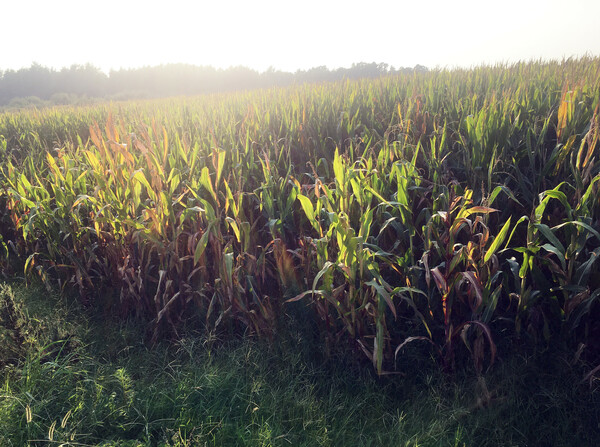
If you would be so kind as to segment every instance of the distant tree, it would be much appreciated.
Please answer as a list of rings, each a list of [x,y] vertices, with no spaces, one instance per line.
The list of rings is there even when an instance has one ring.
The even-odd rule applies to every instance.
[[[56,88],[57,92],[63,92],[77,95],[98,96],[104,96],[107,92],[107,86],[108,76],[95,67],[90,64],[84,65],[73,65],[69,68],[63,68],[57,75],[57,83]]]
[[[89,100],[89,98],[104,98],[119,99],[176,96],[251,89],[260,87],[283,86],[297,83],[330,81],[344,79],[371,78],[396,73],[405,73],[427,71],[426,67],[418,65],[413,68],[400,68],[396,70],[385,63],[369,63],[361,62],[353,64],[350,68],[338,68],[330,71],[326,66],[319,66],[306,70],[299,70],[294,73],[279,71],[271,67],[263,73],[243,66],[235,66],[224,70],[206,66],[197,66],[186,64],[173,64],[127,69],[113,70],[107,75],[91,64],[75,65],[57,71],[35,63],[28,68],[0,71],[0,105],[44,105],[46,100],[53,104],[71,104]]]
[[[292,84],[294,81],[294,74],[277,70],[271,65],[266,71],[261,74],[262,85],[266,87],[271,86],[286,86]]]
[[[26,97],[20,97],[11,99],[8,104],[9,108],[16,108],[37,107],[41,107],[47,105],[42,99],[36,96],[28,96]]]
[[[325,66],[317,66],[304,71],[301,70],[296,72],[296,77],[298,81],[303,82],[313,82],[326,81],[333,80],[336,76]]]

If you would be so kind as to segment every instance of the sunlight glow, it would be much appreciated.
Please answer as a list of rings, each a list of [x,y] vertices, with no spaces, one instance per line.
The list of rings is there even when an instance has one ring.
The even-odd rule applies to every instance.
[[[483,2],[474,0],[417,2],[373,0],[369,2],[310,0],[299,2],[275,0],[171,1],[107,0],[100,2],[73,0],[25,0],[4,4],[0,9],[5,20],[0,32],[2,47],[0,69],[27,67],[33,62],[57,68],[77,64],[90,63],[104,70],[179,62],[225,68],[241,64],[264,72],[269,67],[289,71],[323,65],[334,68],[358,62],[384,62],[397,67],[409,67],[418,64],[434,67],[470,66],[488,63],[600,54],[600,28],[596,25],[600,12],[600,2],[593,0],[508,0],[501,2]]]

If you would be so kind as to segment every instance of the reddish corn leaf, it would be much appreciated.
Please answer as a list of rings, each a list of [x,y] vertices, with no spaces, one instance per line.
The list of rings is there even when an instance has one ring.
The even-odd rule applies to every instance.
[[[475,293],[476,299],[476,303],[472,310],[475,310],[481,305],[483,297],[482,296],[482,286],[476,273],[469,271],[467,272],[460,272],[465,281],[466,279],[471,285],[472,289]]]
[[[435,267],[435,268],[430,270],[431,274],[434,278],[435,281],[438,288],[442,294],[445,294],[447,290],[447,284],[445,279],[441,272],[440,273],[439,267]]]
[[[462,229],[463,227],[468,226],[470,231],[472,232],[473,226],[472,221],[463,217],[462,217],[456,219],[451,226],[449,232],[452,238],[452,240],[456,240],[457,237],[459,233]]]
[[[496,346],[493,340],[490,329],[486,324],[482,322],[477,320],[468,321],[460,325],[452,331],[451,338],[453,338],[461,334],[464,328],[469,325],[474,325],[480,328],[488,341],[490,349],[490,366],[494,363],[497,350]]]

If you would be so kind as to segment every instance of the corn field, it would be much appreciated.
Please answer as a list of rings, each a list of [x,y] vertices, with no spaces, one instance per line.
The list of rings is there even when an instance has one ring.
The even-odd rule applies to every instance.
[[[224,330],[273,337],[291,308],[303,309],[302,318],[310,319],[330,347],[348,343],[381,374],[394,372],[396,361],[407,349],[427,349],[450,371],[458,361],[472,361],[478,372],[492,364],[507,340],[529,340],[542,346],[561,342],[594,355],[600,355],[600,212],[599,201],[600,157],[600,58],[585,58],[558,62],[537,62],[462,70],[428,72],[402,76],[197,97],[110,104],[85,108],[52,108],[0,114],[0,267],[4,276],[39,276],[47,286],[77,293],[82,303],[106,312],[146,317],[153,339],[177,332],[183,322],[195,317],[207,331]]]

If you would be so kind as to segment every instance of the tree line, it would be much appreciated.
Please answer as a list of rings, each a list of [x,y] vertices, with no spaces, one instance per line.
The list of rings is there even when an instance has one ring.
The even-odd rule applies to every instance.
[[[115,100],[139,98],[149,98],[210,93],[289,85],[299,83],[375,77],[392,74],[427,71],[426,67],[418,65],[413,68],[396,68],[384,63],[362,63],[354,63],[350,68],[339,68],[331,70],[323,65],[306,70],[299,70],[294,73],[281,71],[271,68],[263,72],[241,66],[220,69],[209,66],[198,66],[186,64],[172,64],[113,70],[107,74],[91,64],[75,65],[58,70],[33,63],[30,67],[17,70],[0,70],[0,106],[22,107],[27,105],[70,104],[92,102],[96,99],[111,99]]]

